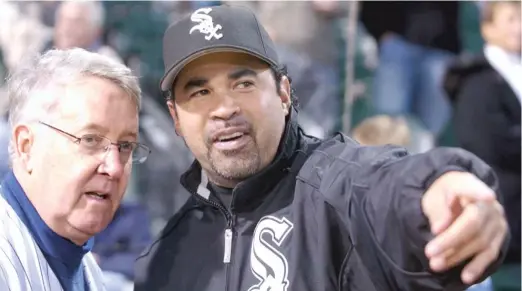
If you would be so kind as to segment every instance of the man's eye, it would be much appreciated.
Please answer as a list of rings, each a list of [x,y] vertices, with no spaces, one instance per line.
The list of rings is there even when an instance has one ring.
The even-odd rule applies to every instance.
[[[204,90],[200,90],[190,95],[191,98],[196,97],[204,96],[209,94],[210,93],[209,90],[205,89]]]
[[[89,147],[96,147],[102,143],[103,142],[103,138],[99,136],[95,135],[86,135],[82,137],[81,136],[81,141],[82,145]]]
[[[124,142],[126,143],[122,143],[118,146],[120,146],[120,151],[125,152],[131,152],[134,148],[134,144],[129,142]]]
[[[243,81],[238,84],[237,85],[236,87],[240,89],[245,89],[250,87],[254,85],[254,83],[250,81]]]

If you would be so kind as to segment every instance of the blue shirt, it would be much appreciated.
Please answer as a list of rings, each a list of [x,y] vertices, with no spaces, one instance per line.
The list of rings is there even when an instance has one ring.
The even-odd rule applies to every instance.
[[[58,235],[45,224],[28,198],[14,175],[13,171],[9,171],[6,175],[2,184],[3,196],[29,230],[61,284],[64,290],[71,291],[87,291],[88,287],[84,275],[82,263],[83,256],[91,250],[93,245],[93,239],[88,240],[83,246],[79,246],[68,240]]]

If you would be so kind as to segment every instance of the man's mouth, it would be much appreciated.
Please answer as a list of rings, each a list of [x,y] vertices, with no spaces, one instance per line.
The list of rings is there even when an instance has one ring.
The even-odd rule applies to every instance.
[[[236,132],[231,134],[225,135],[218,137],[217,142],[228,142],[233,141],[239,139],[244,136],[244,133],[240,132]]]
[[[105,200],[109,198],[109,195],[104,193],[94,192],[86,192],[87,195],[91,197],[96,199]]]
[[[243,148],[249,143],[250,139],[248,134],[241,132],[237,131],[229,134],[224,134],[219,136],[214,140],[213,147],[218,150],[226,152],[237,151]]]

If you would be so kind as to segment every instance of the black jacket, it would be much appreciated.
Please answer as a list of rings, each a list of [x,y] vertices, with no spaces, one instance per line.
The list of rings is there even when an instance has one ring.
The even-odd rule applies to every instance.
[[[454,106],[454,123],[455,135],[459,146],[475,154],[491,166],[498,176],[500,192],[512,234],[511,246],[505,262],[520,262],[521,232],[521,148],[521,105],[513,90],[503,77],[491,66],[483,55],[468,57],[463,57],[450,66],[445,78],[445,88]]]
[[[176,216],[172,218],[160,238],[136,260],[135,291],[183,290],[198,291],[212,290],[221,291],[273,290],[296,291],[356,290],[363,291],[407,290],[461,290],[465,288],[460,279],[460,267],[442,274],[431,274],[424,253],[424,246],[431,237],[427,220],[421,211],[420,202],[422,194],[433,180],[449,170],[471,171],[495,188],[495,178],[488,166],[471,154],[459,149],[437,149],[426,154],[410,156],[402,149],[394,147],[362,147],[341,133],[329,140],[323,141],[303,135],[293,118],[287,124],[277,158],[268,168],[238,185],[234,190],[230,211],[223,207],[208,189],[197,162],[182,178],[182,183],[194,195]]]

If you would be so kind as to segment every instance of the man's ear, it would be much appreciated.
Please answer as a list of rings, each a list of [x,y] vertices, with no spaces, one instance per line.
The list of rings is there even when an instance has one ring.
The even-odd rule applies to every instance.
[[[14,128],[13,133],[13,138],[12,140],[14,153],[17,160],[19,160],[25,171],[31,173],[33,169],[31,150],[33,146],[34,142],[34,134],[31,130],[27,125],[19,125]]]
[[[175,103],[172,99],[167,101],[167,104],[171,117],[173,120],[174,125],[176,134],[179,136],[182,136],[181,129],[178,116],[176,107]]]
[[[280,84],[280,89],[279,87],[281,101],[282,103],[282,108],[286,117],[289,113],[290,112],[290,108],[292,104],[291,95],[291,86],[289,80],[286,76],[282,76]]]

